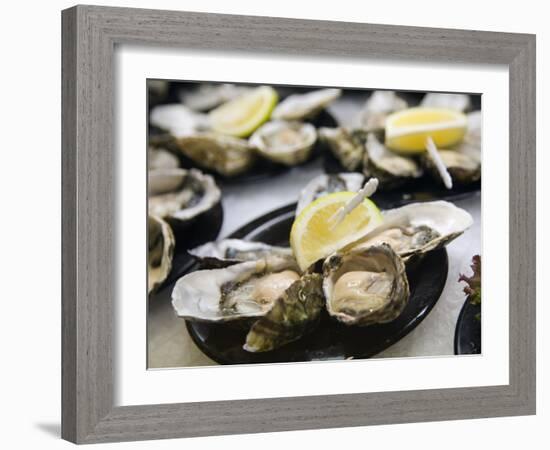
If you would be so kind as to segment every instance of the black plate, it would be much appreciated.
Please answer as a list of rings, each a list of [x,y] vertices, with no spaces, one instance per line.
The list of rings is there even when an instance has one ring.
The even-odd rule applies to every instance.
[[[297,341],[270,352],[260,353],[249,353],[242,349],[247,330],[237,329],[231,325],[203,323],[187,321],[187,327],[192,338],[198,347],[210,358],[222,364],[265,363],[368,358],[392,345],[416,327],[427,315],[439,298],[445,284],[448,268],[447,254],[445,248],[429,253],[421,260],[407,269],[411,292],[410,300],[402,314],[395,320],[386,324],[379,324],[366,327],[350,327],[341,324],[324,313],[319,326],[314,332]],[[295,204],[276,210],[251,222],[234,233],[231,237],[260,241],[275,245],[288,245],[288,238],[294,217]],[[194,270],[198,267],[194,266],[189,270]]]
[[[466,300],[459,314],[456,327],[454,341],[454,352],[456,355],[475,354],[481,354],[481,322],[480,318],[481,310],[481,305],[472,305],[469,300]]]

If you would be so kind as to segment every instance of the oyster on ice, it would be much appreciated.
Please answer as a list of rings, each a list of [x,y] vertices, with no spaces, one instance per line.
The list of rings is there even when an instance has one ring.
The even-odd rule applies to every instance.
[[[176,142],[180,151],[198,165],[211,170],[228,177],[239,175],[249,169],[255,161],[255,155],[253,149],[246,140],[241,139],[226,135],[214,133],[196,133],[191,135],[181,136],[176,136]]]
[[[255,261],[259,259],[280,257],[281,258],[293,258],[292,250],[288,247],[273,246],[260,242],[249,241],[238,239],[225,239],[207,243],[192,249],[187,252],[202,262],[203,266],[212,267],[223,267],[241,262],[250,261]]]
[[[279,120],[268,122],[263,125],[250,137],[249,142],[263,157],[272,161],[290,166],[302,163],[308,159],[310,155],[317,138],[315,127],[309,123],[290,122]]]
[[[347,325],[357,325],[361,326],[389,322],[397,318],[407,304],[410,295],[408,282],[403,261],[386,243],[353,250],[347,253],[335,254],[326,259],[323,265],[323,289],[329,314]]]
[[[357,192],[363,186],[364,176],[358,173],[339,173],[335,174],[322,174],[312,179],[301,191],[296,211],[297,216],[305,207],[318,198],[331,193],[345,191]]]
[[[185,275],[177,281],[172,292],[172,304],[177,315],[190,320],[216,322],[222,323],[242,319],[262,317],[271,309],[275,301],[296,281],[300,279],[299,270],[294,260],[289,258],[266,258],[261,260],[243,262],[223,268],[195,271]]]
[[[148,171],[148,208],[150,214],[166,219],[186,222],[213,208],[220,200],[222,194],[211,176],[204,174],[196,169],[178,169],[157,169]]]
[[[293,120],[301,120],[308,119],[313,117],[335,100],[341,96],[343,90],[339,89],[330,88],[311,91],[304,94],[295,94],[291,95],[278,104],[272,112],[272,119]]]
[[[365,151],[364,142],[364,131],[340,127],[338,128],[320,128],[318,131],[319,137],[328,147],[334,156],[347,171],[354,171],[359,170],[362,164]]]
[[[170,227],[165,221],[158,217],[149,215],[148,218],[148,293],[150,293],[166,279],[171,269],[175,242],[174,236]]]
[[[355,250],[385,243],[391,246],[398,255],[406,261],[415,255],[420,255],[444,246],[459,236],[473,224],[473,218],[468,212],[446,201],[432,201],[434,202],[412,203],[398,208],[382,211],[383,223],[369,232],[366,236],[347,247]]]
[[[383,130],[385,126],[385,121],[387,116],[392,113],[401,110],[405,109],[409,106],[406,101],[398,96],[394,91],[374,91],[368,99],[359,114],[356,120],[359,127],[369,132],[378,132]]]
[[[417,178],[422,175],[422,170],[415,160],[406,156],[399,155],[386,148],[385,145],[378,141],[373,133],[369,133],[365,145],[366,150],[364,155],[363,164],[363,172],[367,178],[378,178],[382,188],[389,188],[397,186],[411,179]]]
[[[243,348],[250,352],[265,352],[275,349],[300,338],[315,328],[319,321],[324,302],[322,287],[322,279],[321,274],[306,274],[289,286],[275,301],[269,312],[255,322],[246,336],[246,342]]]

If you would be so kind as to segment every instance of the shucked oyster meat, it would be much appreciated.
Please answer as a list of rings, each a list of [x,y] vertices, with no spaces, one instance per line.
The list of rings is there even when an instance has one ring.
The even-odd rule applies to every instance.
[[[357,249],[344,253],[333,255],[326,259],[323,265],[323,289],[329,314],[347,325],[368,325],[389,322],[397,318],[403,310],[408,301],[410,295],[408,282],[403,261],[386,243]]]
[[[181,152],[190,159],[200,166],[214,171],[222,175],[229,177],[241,174],[250,168],[254,162],[255,158],[254,152],[248,141],[234,137],[215,133],[197,133],[191,135],[176,137],[176,142]]]
[[[290,166],[302,163],[308,159],[310,155],[317,138],[315,127],[308,123],[290,122],[279,120],[268,122],[263,125],[250,137],[249,142],[263,157],[272,161]]]
[[[221,193],[211,176],[204,174],[196,169],[181,169],[165,169],[149,170],[148,175],[148,205],[149,213],[158,217],[171,219],[183,222],[188,221],[211,209],[220,201]]]
[[[271,309],[274,303],[284,292],[291,285],[300,278],[299,270],[294,260],[290,258],[266,258],[255,261],[242,262],[225,268],[195,271],[184,276],[177,281],[172,293],[172,304],[178,316],[191,320],[217,322],[225,322],[263,316]]]
[[[280,257],[281,258],[293,258],[292,250],[288,247],[273,246],[260,242],[249,241],[238,239],[224,239],[219,241],[207,243],[187,251],[191,255],[202,262],[203,266],[212,267],[222,267],[240,262],[251,261],[255,261],[259,259]]]

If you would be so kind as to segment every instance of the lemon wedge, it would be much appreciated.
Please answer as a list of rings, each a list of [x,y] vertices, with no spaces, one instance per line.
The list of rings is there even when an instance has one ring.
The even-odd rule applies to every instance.
[[[221,133],[238,137],[246,137],[250,135],[262,124],[270,118],[271,113],[278,101],[278,96],[276,91],[272,88],[268,86],[261,86],[236,98],[220,106],[209,113],[210,124],[214,131]]]
[[[440,108],[414,107],[391,114],[387,117],[385,125],[386,146],[393,150],[404,153],[421,153],[425,151],[427,137],[431,137],[437,148],[444,148],[454,145],[464,138],[467,128],[467,119],[464,114],[455,110]]]
[[[371,200],[365,199],[344,218],[341,222],[334,225],[332,218],[339,209],[347,204],[358,193],[354,192],[340,192],[326,195],[314,201],[303,210],[294,221],[290,235],[290,243],[299,266],[303,271],[320,259],[326,257],[347,245],[359,239],[375,227],[381,224],[383,219],[379,209]]]

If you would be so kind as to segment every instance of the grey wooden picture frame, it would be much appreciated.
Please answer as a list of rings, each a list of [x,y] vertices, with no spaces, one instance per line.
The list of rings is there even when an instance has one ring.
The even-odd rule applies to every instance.
[[[78,443],[87,443],[358,426],[382,424],[535,414],[535,89],[535,35],[382,25],[88,6],[76,6],[62,12],[62,242],[62,438]],[[113,406],[113,359],[115,262],[113,258],[115,214],[114,78],[113,55],[117,44],[133,44],[262,53],[269,55],[314,55],[331,58],[344,57],[507,65],[509,72],[510,128],[509,243],[510,247],[509,296],[509,385],[496,386],[248,400],[129,406]]]

